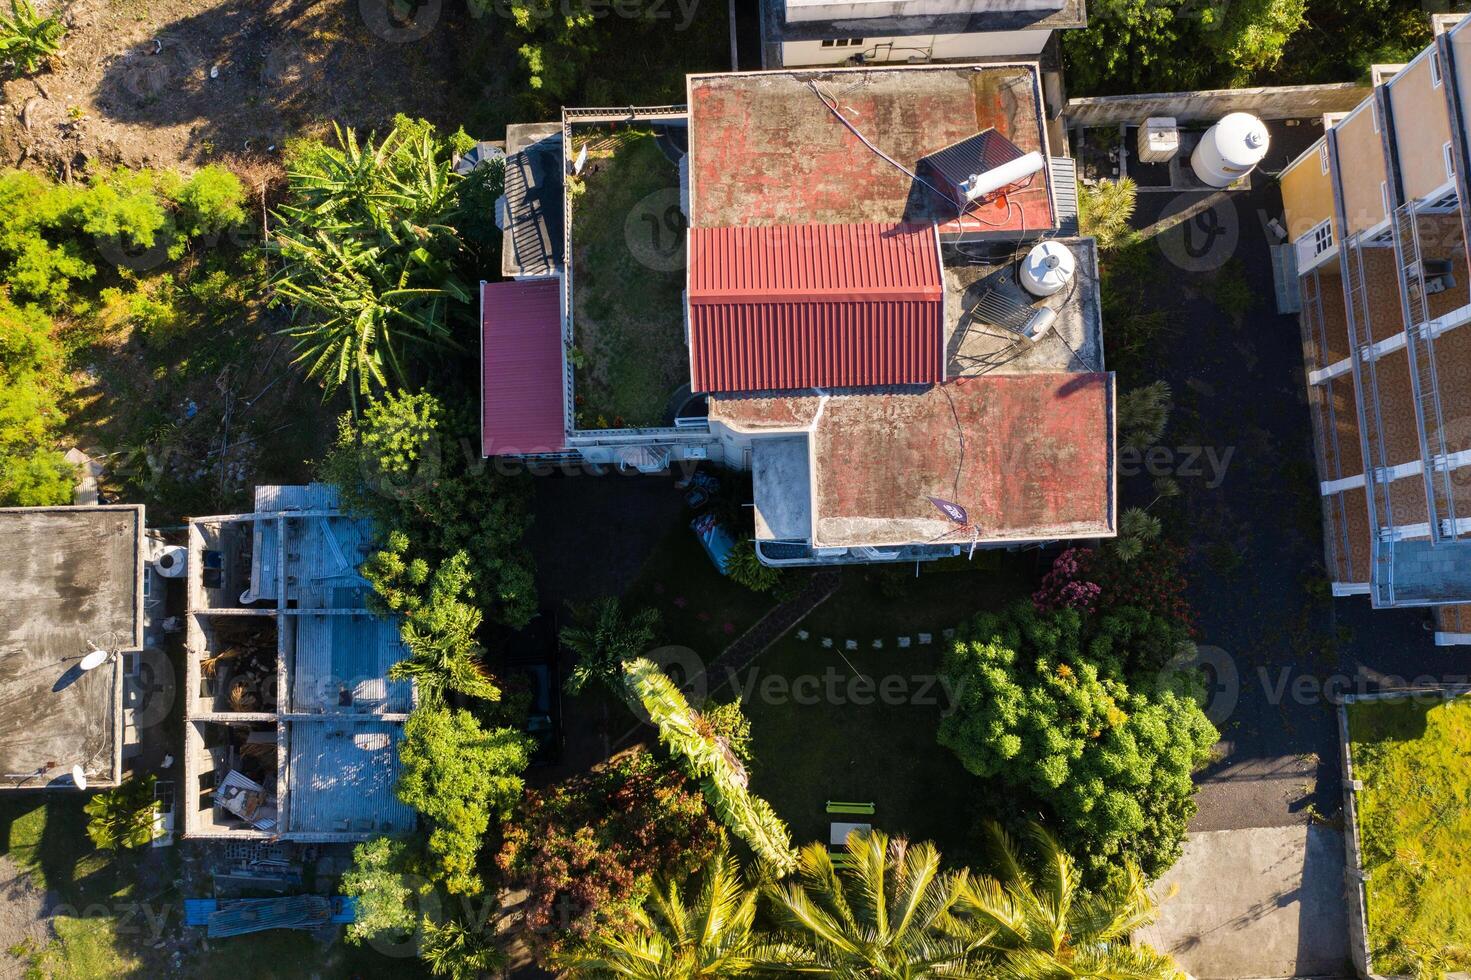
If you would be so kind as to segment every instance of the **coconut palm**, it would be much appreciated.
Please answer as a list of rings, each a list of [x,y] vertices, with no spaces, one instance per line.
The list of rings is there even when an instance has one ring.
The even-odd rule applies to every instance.
[[[633,928],[598,934],[586,945],[560,957],[557,963],[577,976],[637,978],[641,980],[699,980],[746,975],[754,969],[752,928],[759,892],[744,885],[739,864],[723,843],[703,868],[697,888],[682,889],[671,879],[656,884],[634,915]]]
[[[87,832],[93,843],[101,850],[128,849],[142,847],[152,841],[155,835],[155,820],[158,807],[154,795],[155,775],[131,778],[111,790],[96,794],[83,807],[89,818]]]
[[[565,684],[568,693],[576,695],[593,679],[602,680],[613,690],[622,692],[622,664],[647,652],[653,644],[659,617],[657,609],[643,608],[626,618],[617,597],[606,597],[577,610],[577,624],[561,629],[560,643],[579,657]]]
[[[1158,909],[1141,873],[1133,865],[1126,866],[1121,881],[1091,896],[1080,892],[1080,876],[1072,859],[1046,830],[1033,824],[1028,831],[1036,852],[1038,872],[1033,875],[1022,866],[1015,843],[999,828],[993,828],[1003,878],[969,875],[959,888],[955,914],[970,927],[990,965],[988,975],[1019,980],[1049,980],[1053,978],[1104,978],[1124,980],[1171,980],[1180,974],[1172,960],[1144,946],[1130,946],[1130,934],[1153,921]]]
[[[625,688],[632,703],[641,706],[660,733],[660,739],[681,764],[689,776],[700,781],[703,793],[719,821],[747,843],[777,877],[783,876],[796,868],[797,858],[791,843],[790,831],[765,800],[749,792],[747,772],[736,751],[699,711],[690,706],[682,692],[656,664],[642,657],[623,664]]]
[[[912,844],[877,831],[853,833],[847,839],[847,862],[838,868],[825,845],[814,842],[801,850],[797,879],[769,888],[775,917],[783,932],[757,952],[767,970],[841,978],[870,977],[904,980],[981,977],[981,961],[976,951],[985,934],[954,918],[953,911],[965,881],[965,874],[940,871],[940,856],[931,843]]]

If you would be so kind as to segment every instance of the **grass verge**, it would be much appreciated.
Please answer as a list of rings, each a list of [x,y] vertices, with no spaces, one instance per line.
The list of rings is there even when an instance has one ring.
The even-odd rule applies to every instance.
[[[1387,975],[1433,975],[1471,969],[1471,907],[1465,900],[1471,889],[1471,854],[1464,846],[1471,832],[1471,697],[1433,705],[1414,700],[1359,703],[1349,707],[1349,730],[1356,773],[1366,787],[1357,798],[1365,869],[1369,941],[1376,973]]]

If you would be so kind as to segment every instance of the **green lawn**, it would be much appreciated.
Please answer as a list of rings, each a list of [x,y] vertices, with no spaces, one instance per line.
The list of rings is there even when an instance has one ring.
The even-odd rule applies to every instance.
[[[574,317],[574,385],[578,428],[616,428],[664,425],[671,398],[688,380],[688,355],[684,341],[683,304],[685,223],[679,209],[678,170],[659,148],[650,130],[624,131],[611,138],[604,132],[580,131],[574,142],[590,146],[584,191],[575,197],[572,220]]]
[[[1369,702],[1349,706],[1350,739],[1356,774],[1366,787],[1358,796],[1359,820],[1367,882],[1368,932],[1376,974],[1416,974],[1419,964],[1432,976],[1471,968],[1471,855],[1465,844],[1471,837],[1471,697],[1430,705],[1408,701]]]

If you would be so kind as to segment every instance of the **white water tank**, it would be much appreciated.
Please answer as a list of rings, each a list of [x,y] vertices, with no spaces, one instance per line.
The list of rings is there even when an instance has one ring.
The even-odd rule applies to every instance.
[[[1269,148],[1269,136],[1265,123],[1250,113],[1236,112],[1223,117],[1202,136],[1191,157],[1192,168],[1198,179],[1209,186],[1226,187],[1250,173],[1263,159]]]
[[[1022,286],[1031,294],[1038,297],[1052,296],[1068,286],[1076,272],[1076,260],[1070,249],[1057,241],[1048,240],[1038,244],[1029,251],[1022,264],[1019,276]]]
[[[157,549],[152,560],[153,567],[158,574],[166,578],[178,578],[184,575],[187,565],[187,548],[176,545],[167,545]]]

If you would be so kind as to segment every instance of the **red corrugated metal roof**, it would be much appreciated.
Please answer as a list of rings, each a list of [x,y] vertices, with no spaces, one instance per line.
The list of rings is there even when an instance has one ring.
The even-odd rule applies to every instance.
[[[482,284],[482,451],[485,456],[516,455],[559,451],[565,448],[565,424],[561,330],[560,280],[548,278]]]
[[[923,226],[873,224],[809,225],[690,229],[689,305],[692,374],[694,391],[721,392],[935,383],[942,378],[943,281],[933,230]]]

